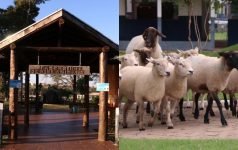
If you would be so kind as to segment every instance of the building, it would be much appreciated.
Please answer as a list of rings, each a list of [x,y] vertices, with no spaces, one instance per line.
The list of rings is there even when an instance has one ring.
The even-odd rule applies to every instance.
[[[125,50],[127,45],[131,38],[137,35],[142,34],[145,29],[150,26],[156,27],[160,31],[168,37],[166,38],[160,39],[160,44],[163,50],[189,49],[191,48],[191,44],[188,40],[189,31],[188,30],[188,23],[189,17],[188,13],[189,9],[188,5],[186,4],[184,0],[124,0],[120,0],[120,18],[119,16],[120,29],[119,31],[120,35],[119,39],[120,41],[119,50]],[[200,46],[202,49],[206,49],[210,50],[214,48],[215,44],[214,39],[215,26],[214,22],[215,18],[215,10],[209,5],[203,0],[192,0],[193,5],[192,10],[194,16],[197,16],[194,18],[192,16],[191,30],[191,34],[192,46],[194,47],[198,45],[197,38],[195,31],[196,27],[200,32],[201,42]],[[209,19],[206,20],[207,8],[211,8],[211,10],[208,14],[208,18],[210,17],[211,24],[209,26],[208,21]],[[210,34],[210,40],[207,40],[208,34]],[[197,26],[194,25],[194,20],[197,22]],[[206,21],[206,25],[204,25]],[[206,29],[207,33],[205,31]]]

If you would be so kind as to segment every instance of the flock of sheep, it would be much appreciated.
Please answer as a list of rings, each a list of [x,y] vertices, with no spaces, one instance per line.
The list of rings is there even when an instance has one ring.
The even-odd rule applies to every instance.
[[[194,118],[198,118],[199,115],[198,100],[201,94],[206,94],[207,92],[208,103],[204,117],[204,123],[209,123],[209,113],[213,112],[212,107],[213,101],[214,99],[219,109],[222,125],[226,126],[227,122],[223,114],[221,102],[218,97],[218,93],[222,92],[230,94],[230,107],[233,115],[236,115],[236,108],[237,102],[234,96],[234,93],[238,92],[238,53],[234,52],[223,52],[219,53],[220,57],[210,57],[199,53],[198,48],[185,51],[179,51],[179,53],[173,53],[165,54],[163,53],[159,44],[159,37],[166,37],[156,29],[152,27],[150,27],[145,30],[143,34],[135,37],[130,41],[126,50],[126,54],[119,58],[121,62],[119,69],[120,69],[119,94],[119,102],[124,97],[128,98],[123,107],[123,123],[122,121],[123,128],[127,128],[127,118],[128,110],[135,101],[139,108],[136,119],[137,123],[139,123],[139,131],[145,130],[143,119],[144,107],[144,101],[150,102],[151,108],[151,117],[148,123],[148,126],[152,126],[157,115],[160,114],[161,124],[166,123],[169,129],[173,129],[173,124],[171,118],[176,115],[174,114],[178,104],[179,104],[179,117],[181,121],[185,121],[185,118],[183,114],[183,98],[189,89],[193,91],[195,106]],[[225,105],[228,110],[228,104],[226,100]]]

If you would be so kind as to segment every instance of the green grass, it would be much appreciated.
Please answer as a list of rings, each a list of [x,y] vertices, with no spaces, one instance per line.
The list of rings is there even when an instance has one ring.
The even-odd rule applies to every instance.
[[[227,32],[216,32],[215,35],[215,40],[227,40]],[[212,39],[210,37],[210,33],[209,35],[209,39]]]
[[[198,140],[193,140],[183,139],[185,140],[179,139],[180,140],[174,139],[176,140],[168,139],[128,139],[122,138],[121,140],[120,138],[119,149],[122,150],[234,150],[238,149],[238,140],[224,139],[212,139],[206,140],[208,139]]]

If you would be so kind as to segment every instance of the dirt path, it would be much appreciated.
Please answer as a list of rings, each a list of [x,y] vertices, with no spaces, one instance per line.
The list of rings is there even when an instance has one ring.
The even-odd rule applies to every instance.
[[[130,110],[128,116],[128,128],[124,129],[120,125],[119,132],[120,137],[129,138],[145,138],[152,139],[156,138],[167,139],[209,139],[213,138],[228,139],[238,139],[238,119],[234,117],[231,116],[231,112],[229,110],[229,112],[223,109],[223,112],[228,123],[228,127],[222,127],[221,123],[220,122],[220,116],[217,108],[213,108],[216,115],[215,117],[210,117],[210,124],[204,124],[203,122],[203,118],[205,111],[205,110],[200,111],[200,115],[198,120],[194,119],[191,112],[192,112],[191,108],[185,108],[184,114],[185,114],[186,121],[185,122],[181,122],[177,116],[173,120],[174,125],[174,129],[167,129],[167,125],[161,125],[159,121],[157,120],[156,120],[154,125],[152,128],[147,126],[145,131],[139,131],[138,129],[138,125],[134,122],[136,122],[136,119],[135,110]],[[144,114],[144,122],[147,123],[149,119],[149,115],[145,113]],[[122,115],[120,115],[120,121],[122,121]]]

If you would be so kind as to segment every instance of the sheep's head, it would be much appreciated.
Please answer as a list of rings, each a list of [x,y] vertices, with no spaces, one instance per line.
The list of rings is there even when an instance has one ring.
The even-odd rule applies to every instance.
[[[135,54],[126,54],[122,56],[121,55],[120,60],[122,67],[129,66],[138,66],[138,61],[134,55]]]
[[[143,38],[145,42],[145,46],[149,48],[154,48],[156,45],[157,40],[157,36],[160,36],[165,38],[166,36],[158,31],[158,30],[153,27],[150,27],[146,29],[143,34]]]
[[[184,51],[178,50],[180,56],[186,58],[191,56],[198,55],[199,54],[199,50],[197,46],[196,48]]]
[[[192,75],[194,71],[193,69],[190,61],[182,58],[178,59],[173,59],[169,60],[174,66],[175,64],[175,73],[180,76],[183,77],[185,77],[189,75]]]
[[[225,59],[226,65],[227,65],[229,70],[233,70],[231,69],[236,68],[238,71],[238,52],[235,52],[231,51],[229,52],[220,52],[219,55]]]
[[[141,66],[144,66],[148,63],[147,58],[150,58],[151,57],[152,49],[150,49],[146,47],[139,49],[134,49],[134,51],[138,53],[139,56],[138,60]]]
[[[158,74],[161,76],[170,76],[170,73],[168,69],[168,60],[163,58],[156,59],[150,58],[149,59],[147,58],[148,61],[153,64],[153,68],[156,72]]]

